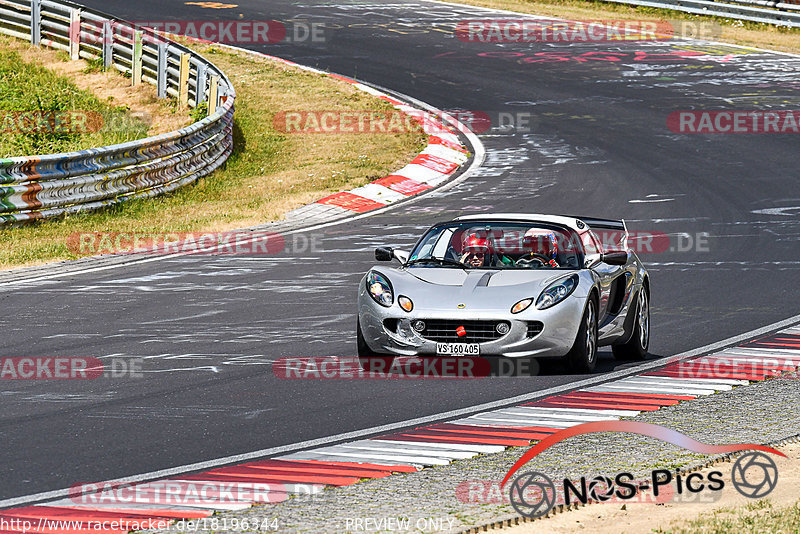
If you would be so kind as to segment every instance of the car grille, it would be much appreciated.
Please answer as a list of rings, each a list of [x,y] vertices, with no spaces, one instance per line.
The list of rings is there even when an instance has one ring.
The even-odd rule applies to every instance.
[[[506,321],[464,320],[452,320],[424,319],[425,325],[425,329],[418,333],[423,337],[431,341],[440,342],[479,343],[500,339],[504,335],[497,332],[496,327],[500,322],[510,327],[510,323]],[[466,334],[462,336],[458,336],[457,329],[463,325]]]
[[[531,321],[527,323],[527,338],[534,338],[542,332],[544,326],[542,322],[538,321]]]

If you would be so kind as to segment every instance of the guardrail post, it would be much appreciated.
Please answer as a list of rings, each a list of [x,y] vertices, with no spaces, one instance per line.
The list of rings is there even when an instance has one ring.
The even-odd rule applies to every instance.
[[[132,85],[136,86],[142,82],[142,61],[143,47],[142,43],[143,39],[143,31],[139,30],[135,30],[133,33],[133,43],[132,66]]]
[[[103,21],[102,40],[102,49],[103,69],[106,70],[112,66],[113,62],[114,28],[111,21]]]
[[[168,46],[166,42],[159,40],[158,47],[158,57],[157,80],[157,98],[167,98],[167,63]]]
[[[185,108],[188,104],[188,82],[190,66],[189,61],[190,57],[190,53],[181,53],[180,58],[179,83],[179,99],[178,101],[179,107]]]
[[[69,52],[71,60],[79,60],[81,31],[81,10],[77,8],[72,8],[70,11],[69,40]]]
[[[212,74],[209,91],[208,108],[208,116],[212,115],[216,110],[218,102],[219,76],[213,75]]]
[[[40,44],[41,38],[41,0],[31,0],[31,44],[37,46]]]
[[[197,68],[196,91],[195,105],[198,106],[204,101],[206,100],[206,92],[207,70],[207,65],[204,63],[200,63]]]
[[[72,60],[90,58],[108,68],[116,68],[131,76],[133,85],[153,81],[158,87],[159,96],[174,95],[179,97],[182,106],[201,104],[208,99],[208,113],[227,112],[222,122],[198,126],[128,143],[129,146],[103,146],[68,154],[47,154],[14,158],[17,162],[0,158],[0,175],[10,169],[8,184],[26,184],[32,177],[37,181],[75,180],[83,186],[69,187],[55,195],[49,195],[43,206],[36,191],[27,193],[0,206],[0,227],[22,221],[55,216],[77,209],[93,210],[98,204],[117,203],[134,194],[172,191],[184,183],[206,175],[229,157],[230,146],[213,150],[213,158],[187,156],[187,150],[207,150],[208,134],[222,129],[228,137],[224,141],[230,143],[235,92],[225,73],[212,63],[169,40],[151,45],[148,40],[152,34],[150,30],[139,31],[129,23],[100,15],[68,0],[0,0],[0,30],[29,41],[31,46],[56,48],[65,51]],[[109,183],[108,174],[120,172],[131,179],[123,183]],[[190,102],[191,84],[197,87],[194,100]],[[143,61],[145,51],[148,60],[145,74]],[[142,157],[131,158],[132,153]]]

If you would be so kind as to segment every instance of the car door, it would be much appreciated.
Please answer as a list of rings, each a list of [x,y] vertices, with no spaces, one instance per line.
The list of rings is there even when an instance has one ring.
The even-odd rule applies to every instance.
[[[619,312],[621,300],[626,287],[626,266],[610,265],[601,260],[604,250],[598,237],[592,229],[587,229],[581,236],[587,260],[590,262],[590,268],[598,275],[600,290],[600,299],[598,313],[598,323],[601,329],[601,336],[603,327],[613,320]]]

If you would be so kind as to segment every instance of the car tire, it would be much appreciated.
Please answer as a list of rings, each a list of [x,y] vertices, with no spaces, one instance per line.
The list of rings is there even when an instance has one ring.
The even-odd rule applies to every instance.
[[[597,315],[597,306],[595,300],[590,298],[587,303],[574,344],[565,357],[570,368],[574,371],[584,373],[588,373],[594,371],[597,361],[598,336]]]
[[[395,357],[377,353],[369,348],[365,340],[360,324],[360,320],[357,320],[357,352],[360,366],[363,370],[380,372],[389,369]]]
[[[614,357],[618,360],[635,360],[640,361],[645,359],[649,348],[650,334],[650,318],[649,295],[647,290],[644,286],[637,295],[636,308],[634,319],[633,331],[630,338],[626,343],[612,346],[612,350]]]

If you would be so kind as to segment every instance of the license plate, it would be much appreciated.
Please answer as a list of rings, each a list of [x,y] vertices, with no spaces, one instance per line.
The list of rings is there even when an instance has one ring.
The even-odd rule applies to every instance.
[[[469,356],[478,355],[480,352],[479,344],[475,343],[437,343],[436,349],[436,353],[440,355]]]

